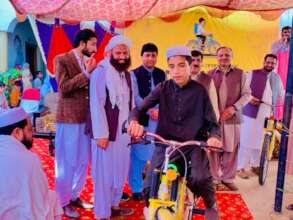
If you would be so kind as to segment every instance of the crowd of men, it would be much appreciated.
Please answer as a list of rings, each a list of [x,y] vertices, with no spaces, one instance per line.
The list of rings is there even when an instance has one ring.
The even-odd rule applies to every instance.
[[[97,64],[94,56],[96,52],[97,36],[92,30],[84,29],[75,36],[74,49],[55,58],[55,70],[59,95],[56,119],[55,158],[56,192],[50,191],[38,157],[28,150],[32,145],[32,126],[27,114],[20,108],[10,109],[0,114],[0,171],[2,179],[0,183],[0,197],[5,203],[0,205],[0,219],[60,219],[63,212],[66,217],[77,218],[81,216],[75,208],[94,209],[95,217],[101,220],[109,219],[113,216],[127,216],[133,214],[133,209],[119,207],[121,199],[126,200],[123,188],[128,179],[132,192],[131,199],[138,201],[145,198],[147,207],[153,169],[162,167],[166,147],[158,145],[135,143],[129,148],[128,143],[141,137],[144,130],[155,132],[165,138],[179,141],[196,140],[206,141],[208,145],[223,149],[223,152],[205,151],[196,147],[185,149],[184,153],[191,163],[191,168],[188,186],[195,195],[203,197],[206,208],[206,219],[214,220],[219,218],[214,191],[223,186],[232,191],[239,190],[234,181],[237,174],[242,178],[248,178],[247,167],[251,166],[257,174],[260,154],[264,118],[270,115],[278,99],[284,99],[284,90],[279,75],[274,71],[277,64],[277,56],[273,53],[265,55],[263,59],[263,66],[247,74],[241,69],[232,65],[233,53],[231,48],[223,46],[218,48],[216,56],[218,62],[217,67],[205,73],[202,69],[204,55],[199,51],[191,51],[185,46],[173,46],[166,51],[166,60],[171,79],[167,79],[164,71],[156,67],[159,50],[155,44],[147,43],[142,46],[141,53],[142,65],[130,71],[131,61],[131,41],[126,37],[119,35],[112,37],[105,49],[105,58]],[[91,163],[91,177],[94,184],[94,204],[82,201],[80,195],[85,183],[88,167]],[[122,132],[123,121],[129,121],[128,134]],[[182,160],[179,155],[173,154],[173,160],[179,164]],[[150,161],[150,168],[144,173],[147,161]]]

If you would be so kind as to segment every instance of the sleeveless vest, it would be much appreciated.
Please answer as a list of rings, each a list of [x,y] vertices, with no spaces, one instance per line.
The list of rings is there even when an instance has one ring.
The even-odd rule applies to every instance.
[[[143,99],[148,96],[152,89],[152,79],[153,77],[154,85],[157,86],[161,81],[162,83],[165,79],[166,78],[165,73],[164,71],[160,69],[155,67],[151,74],[148,70],[143,66],[141,66],[136,69],[133,70],[135,76],[137,81],[139,93],[140,97]],[[148,126],[149,119],[149,115],[147,113],[140,116],[139,123],[144,126]],[[151,78],[151,75],[152,73],[152,76]]]
[[[252,73],[252,78],[250,86],[252,93],[252,95],[260,100],[262,100],[263,95],[266,85],[268,77],[268,73],[264,70],[263,69],[259,69],[257,70],[253,70]],[[259,110],[259,106],[253,105],[250,103],[249,103],[243,108],[242,113],[245,115],[252,118],[256,118]]]

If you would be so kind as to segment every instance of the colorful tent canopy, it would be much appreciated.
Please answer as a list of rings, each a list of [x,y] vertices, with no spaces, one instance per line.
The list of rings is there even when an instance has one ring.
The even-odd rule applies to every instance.
[[[242,1],[236,0],[73,0],[75,1],[67,0],[10,0],[18,12],[24,14],[31,14],[35,15],[56,17],[61,19],[68,20],[82,21],[83,20],[95,20],[99,19],[120,21],[135,20],[149,16],[159,16],[166,14],[200,5],[215,7],[222,9],[239,10],[260,11],[277,10],[289,8],[293,8],[293,0],[240,0]]]

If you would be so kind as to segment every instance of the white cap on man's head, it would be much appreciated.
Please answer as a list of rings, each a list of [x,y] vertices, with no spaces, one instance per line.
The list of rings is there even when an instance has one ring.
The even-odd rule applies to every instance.
[[[105,52],[107,52],[111,50],[118,45],[126,45],[130,50],[131,46],[131,41],[126,37],[122,35],[117,35],[113,37],[112,37],[109,42],[105,48]]]
[[[184,45],[180,46],[177,46],[171,47],[167,49],[166,54],[167,59],[168,59],[173,56],[190,56],[191,58],[191,53],[190,49],[186,46],[182,46]]]
[[[5,127],[14,124],[23,120],[29,117],[27,113],[25,112],[23,108],[19,107],[16,108],[8,109],[1,112],[0,113],[0,127]]]

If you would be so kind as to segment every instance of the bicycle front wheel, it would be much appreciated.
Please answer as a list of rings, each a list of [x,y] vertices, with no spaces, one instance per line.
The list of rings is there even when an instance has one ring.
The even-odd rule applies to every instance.
[[[268,156],[269,148],[272,136],[271,135],[271,134],[266,133],[264,137],[264,139],[261,153],[260,164],[259,180],[259,184],[263,186],[266,180],[268,169],[269,158]]]

